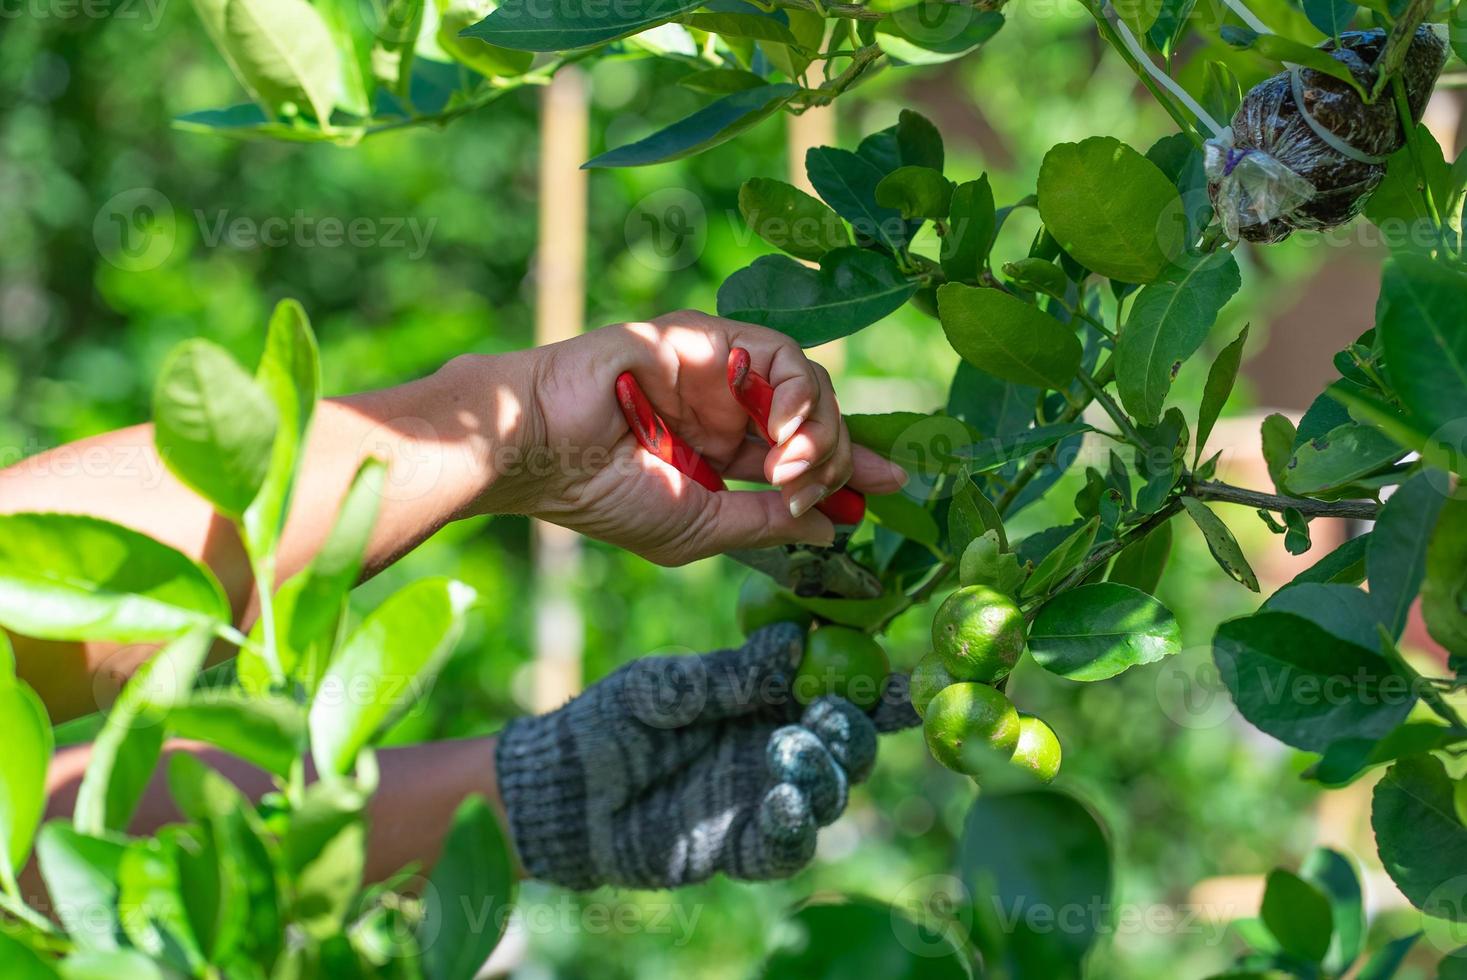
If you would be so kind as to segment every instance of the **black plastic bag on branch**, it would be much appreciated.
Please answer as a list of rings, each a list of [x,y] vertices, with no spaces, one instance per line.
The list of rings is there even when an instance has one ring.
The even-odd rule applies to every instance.
[[[1281,241],[1296,229],[1324,229],[1353,219],[1385,175],[1385,160],[1404,145],[1405,137],[1394,102],[1388,91],[1373,104],[1366,104],[1357,91],[1342,80],[1308,68],[1297,67],[1266,80],[1249,91],[1232,120],[1230,128],[1207,143],[1206,168],[1210,196],[1230,238],[1267,243]],[[1419,122],[1447,55],[1446,43],[1428,26],[1420,27],[1409,46],[1402,74],[1413,122]],[[1386,44],[1386,31],[1350,31],[1319,46],[1345,65],[1368,92],[1376,80],[1373,67]]]

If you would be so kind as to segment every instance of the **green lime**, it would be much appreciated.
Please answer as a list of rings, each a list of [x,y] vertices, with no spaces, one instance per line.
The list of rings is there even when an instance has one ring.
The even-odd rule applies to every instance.
[[[1045,783],[1052,781],[1059,772],[1062,754],[1060,742],[1051,728],[1043,721],[1035,716],[1024,714],[1019,717],[1019,735],[1012,759],[1013,763],[1029,771]]]
[[[981,584],[957,589],[939,608],[932,623],[932,639],[934,651],[950,673],[958,679],[988,683],[996,682],[1008,674],[1025,649],[1026,633],[1023,617],[1012,598]]]
[[[919,716],[923,716],[929,703],[937,693],[957,681],[945,667],[935,653],[929,653],[922,658],[911,672],[909,686],[910,701]]]
[[[813,621],[813,614],[798,604],[790,594],[781,588],[765,575],[756,573],[749,576],[741,586],[736,607],[736,620],[740,630],[747,636],[762,627],[776,623],[791,622],[807,630]]]
[[[955,771],[972,775],[982,763],[981,753],[971,751],[975,745],[986,745],[1007,758],[1013,753],[1019,736],[1019,717],[1013,705],[1002,693],[987,685],[973,682],[960,682],[944,688],[927,705],[924,721],[924,735],[931,754],[943,765]]]
[[[868,634],[846,627],[826,625],[812,632],[807,639],[805,652],[792,683],[794,696],[801,703],[807,704],[823,695],[832,694],[844,697],[862,709],[869,708],[877,703],[886,677],[890,671],[887,655],[879,643]]]

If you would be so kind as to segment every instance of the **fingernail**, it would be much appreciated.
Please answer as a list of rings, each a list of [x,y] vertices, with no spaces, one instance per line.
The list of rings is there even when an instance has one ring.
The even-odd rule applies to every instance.
[[[893,478],[897,483],[899,488],[905,486],[909,481],[910,477],[906,470],[897,464],[893,463],[889,463],[890,471]]]
[[[798,491],[791,497],[789,507],[792,517],[799,518],[825,497],[827,493],[827,488],[819,484],[813,484]]]
[[[796,433],[805,420],[804,415],[797,415],[788,421],[775,435],[776,445],[783,445]]]
[[[775,485],[785,485],[810,469],[811,464],[810,460],[794,460],[777,465],[772,472],[772,480]]]

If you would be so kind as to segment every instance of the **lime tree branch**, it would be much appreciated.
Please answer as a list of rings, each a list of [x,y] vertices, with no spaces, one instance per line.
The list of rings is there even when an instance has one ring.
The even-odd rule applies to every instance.
[[[1403,68],[1408,51],[1418,28],[1430,14],[1434,6],[1434,0],[1412,0],[1394,25],[1380,56],[1374,67],[1376,75],[1372,88],[1370,101],[1374,102],[1382,95],[1393,79]],[[1409,120],[1403,120],[1403,125],[1409,126]]]
[[[1144,538],[1159,526],[1170,520],[1182,510],[1180,497],[1172,497],[1163,508],[1150,516],[1130,530],[1090,552],[1075,569],[1031,609],[1028,618],[1032,619],[1039,606],[1053,596],[1076,586],[1131,544]]]
[[[1238,504],[1260,509],[1281,512],[1292,508],[1305,517],[1329,517],[1359,520],[1375,520],[1379,511],[1379,505],[1366,501],[1326,501],[1260,492],[1237,487],[1222,482],[1196,481],[1191,485],[1189,492],[1198,499]]]
[[[796,98],[807,107],[821,106],[829,104],[851,87],[870,71],[878,67],[885,55],[879,47],[873,44],[858,49],[851,54],[851,63],[841,73],[825,82],[817,88],[803,91]]]
[[[823,16],[855,20],[876,21],[885,17],[884,13],[859,4],[831,3],[822,3],[817,0],[765,0],[760,6],[765,6],[814,12]]]

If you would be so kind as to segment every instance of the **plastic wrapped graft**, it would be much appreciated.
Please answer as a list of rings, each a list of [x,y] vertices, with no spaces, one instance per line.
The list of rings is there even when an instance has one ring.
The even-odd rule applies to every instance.
[[[1297,229],[1320,229],[1339,225],[1353,218],[1385,175],[1385,160],[1405,143],[1394,100],[1387,95],[1369,105],[1344,81],[1298,66],[1257,85],[1244,98],[1227,131],[1207,143],[1205,164],[1210,196],[1230,238],[1268,243],[1280,241]],[[1427,25],[1415,34],[1404,62],[1403,79],[1413,121],[1419,121],[1447,56],[1446,43]],[[1375,79],[1372,68],[1386,44],[1385,31],[1346,32],[1320,46],[1345,65],[1368,92]]]

